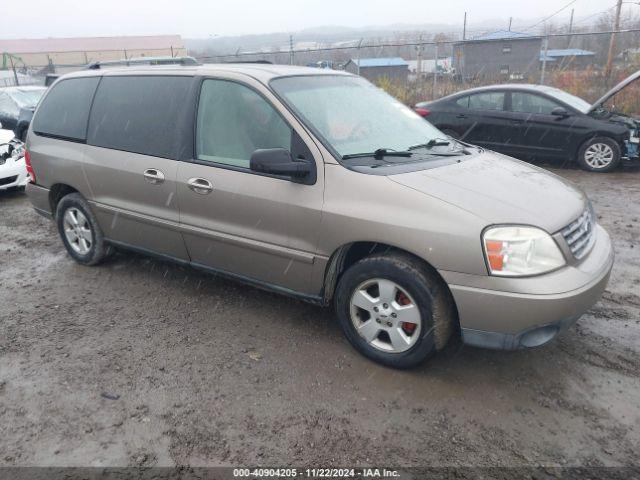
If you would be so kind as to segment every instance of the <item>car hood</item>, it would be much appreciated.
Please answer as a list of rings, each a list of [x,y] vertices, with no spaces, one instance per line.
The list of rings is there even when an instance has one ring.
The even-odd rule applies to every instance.
[[[559,231],[583,212],[587,205],[586,196],[572,184],[564,179],[532,165],[492,152],[483,152],[468,160],[443,167],[389,176],[391,180],[400,184],[459,207],[483,219],[489,224],[523,224],[537,226],[552,234]]]
[[[639,70],[626,78],[615,86],[593,104],[587,113],[590,113],[596,110],[601,106],[608,100],[630,84],[637,80],[640,76],[640,70]]]

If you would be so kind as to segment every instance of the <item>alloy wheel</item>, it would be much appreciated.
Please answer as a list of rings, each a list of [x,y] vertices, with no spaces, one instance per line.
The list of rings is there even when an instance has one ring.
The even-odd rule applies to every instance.
[[[609,166],[614,159],[615,154],[611,146],[605,143],[594,143],[587,148],[584,154],[584,159],[587,164],[590,167],[594,169],[601,169]]]
[[[69,244],[74,251],[82,255],[86,255],[90,251],[93,241],[93,234],[88,220],[84,214],[77,208],[72,207],[65,211],[63,219],[64,233]]]
[[[378,278],[368,280],[362,283],[355,289],[350,301],[350,317],[356,331],[368,344],[377,349],[389,353],[401,353],[411,348],[418,340],[422,325],[421,315],[417,304],[408,292],[391,280]]]

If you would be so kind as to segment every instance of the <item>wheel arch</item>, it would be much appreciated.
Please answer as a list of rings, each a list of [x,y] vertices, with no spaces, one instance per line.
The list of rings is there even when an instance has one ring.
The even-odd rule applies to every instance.
[[[73,187],[69,185],[62,183],[59,183],[52,185],[52,186],[49,192],[49,201],[52,214],[55,219],[56,214],[57,206],[61,199],[67,195],[73,193],[79,193],[79,191]]]
[[[408,255],[415,259],[427,270],[440,280],[442,284],[450,295],[451,295],[448,285],[437,269],[430,264],[428,260],[410,251],[384,242],[362,241],[356,241],[338,247],[332,254],[325,270],[322,295],[325,304],[329,304],[334,296],[336,286],[342,274],[351,266],[362,259],[375,254],[390,252],[396,252]]]
[[[443,308],[448,310],[450,316],[446,315],[442,318],[449,318],[447,322],[439,324],[435,334],[435,343],[437,351],[443,349],[448,342],[452,335],[460,335],[460,329],[459,314],[454,297],[447,283],[437,270],[425,259],[405,249],[384,243],[367,241],[360,241],[342,245],[332,255],[326,269],[323,291],[323,305],[330,305],[335,296],[336,288],[341,277],[350,267],[360,260],[369,256],[389,252],[403,255],[413,260],[436,280],[439,285],[435,287],[440,293],[438,304]]]
[[[604,137],[610,139],[618,144],[622,153],[624,150],[624,135],[605,130],[595,130],[591,131],[585,135],[576,143],[576,147],[574,152],[574,161],[578,161],[580,152],[584,145],[595,138],[600,137]]]

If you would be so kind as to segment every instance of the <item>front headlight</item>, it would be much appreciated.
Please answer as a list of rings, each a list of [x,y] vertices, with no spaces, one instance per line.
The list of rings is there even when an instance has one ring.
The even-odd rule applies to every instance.
[[[491,274],[499,276],[524,276],[540,274],[554,270],[562,266],[566,263],[563,255],[553,238],[546,232],[538,228],[522,226],[500,226],[488,228],[483,235],[483,245],[488,267]]]

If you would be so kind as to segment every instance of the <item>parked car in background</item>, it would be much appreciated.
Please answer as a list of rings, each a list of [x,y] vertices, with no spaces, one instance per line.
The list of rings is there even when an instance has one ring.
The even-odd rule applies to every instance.
[[[24,146],[22,142],[15,138],[12,130],[3,129],[0,124],[0,191],[12,189],[23,189],[28,181],[28,176],[24,156]]]
[[[331,70],[286,66],[240,64],[95,70],[70,74],[57,80],[39,104],[27,136],[26,164],[31,178],[26,190],[35,209],[56,222],[62,243],[76,263],[96,266],[115,245],[168,259],[321,305],[333,304],[346,338],[365,356],[393,367],[412,367],[444,347],[451,335],[461,333],[464,343],[491,348],[512,349],[541,346],[566,329],[597,301],[607,285],[613,261],[612,244],[584,194],[566,181],[543,170],[449,138],[399,102],[359,76]],[[239,328],[253,328],[242,318],[236,318]]]
[[[509,84],[488,86],[462,91],[435,101],[417,103],[415,110],[447,135],[518,158],[571,161],[575,161],[584,169],[596,172],[610,172],[622,163],[639,164],[638,150],[640,122],[632,117],[621,114],[604,106],[607,101],[627,85],[638,78],[639,72],[622,82],[593,104],[559,89],[540,85]]]
[[[20,115],[21,109],[28,109],[33,111],[41,97],[46,90],[46,87],[36,86],[16,86],[10,87],[0,88],[0,122],[3,126],[2,129],[14,130],[18,122]]]

